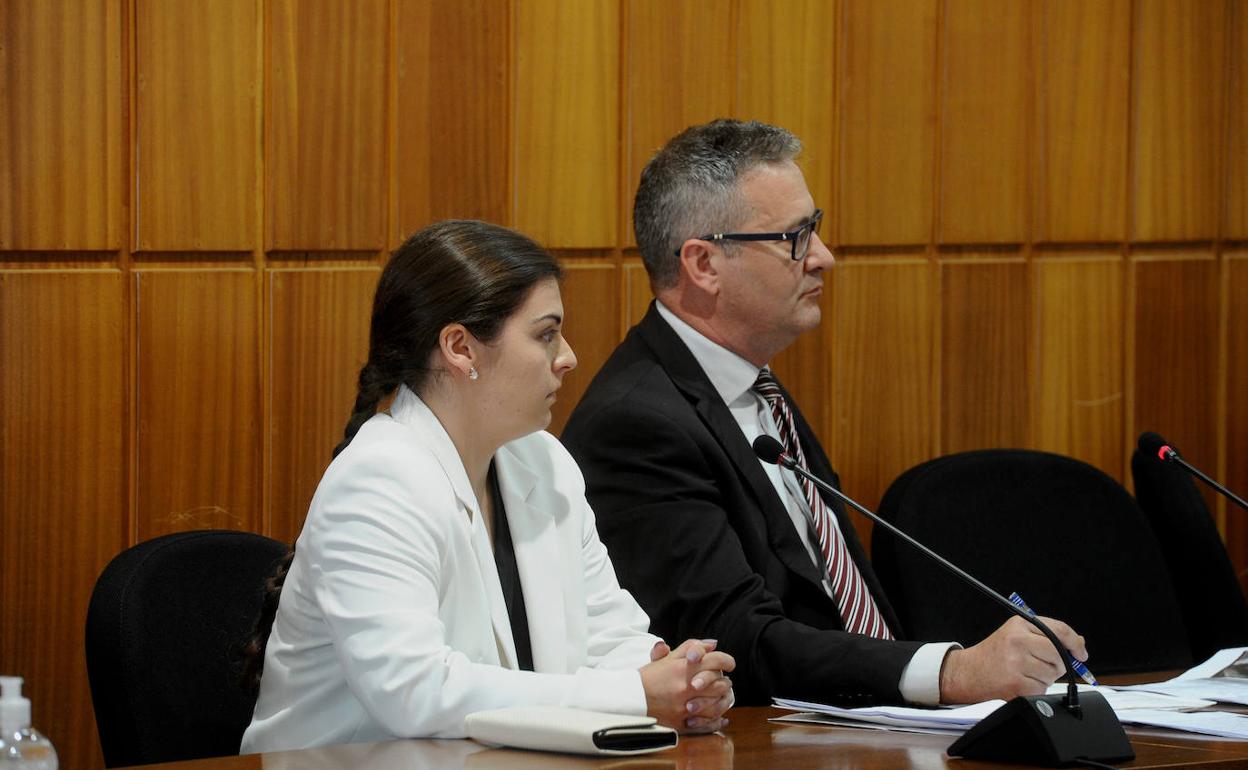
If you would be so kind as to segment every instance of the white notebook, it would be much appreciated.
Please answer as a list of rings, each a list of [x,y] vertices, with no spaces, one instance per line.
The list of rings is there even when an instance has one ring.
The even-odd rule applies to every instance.
[[[508,708],[472,713],[465,718],[465,730],[469,737],[480,742],[527,749],[599,755],[637,755],[663,750],[677,745],[678,736],[675,730],[658,725],[654,717],[630,716],[552,706],[533,706]]]

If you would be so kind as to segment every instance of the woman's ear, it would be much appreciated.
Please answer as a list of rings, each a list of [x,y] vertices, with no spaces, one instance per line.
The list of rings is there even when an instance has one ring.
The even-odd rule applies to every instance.
[[[479,362],[479,342],[462,324],[452,323],[443,328],[439,335],[439,352],[449,371],[467,378],[476,379],[476,366]]]

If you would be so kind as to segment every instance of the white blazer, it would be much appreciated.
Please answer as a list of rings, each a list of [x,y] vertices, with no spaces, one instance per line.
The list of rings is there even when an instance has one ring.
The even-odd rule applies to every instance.
[[[474,711],[526,704],[554,704],[626,714],[645,714],[646,704],[639,672],[657,638],[647,633],[648,618],[629,594],[619,587],[612,564],[598,537],[579,469],[554,436],[540,431],[503,446],[494,457],[525,599],[535,672],[517,671],[515,647],[490,543],[474,493],[452,441],[428,406],[403,386],[389,411],[372,417],[326,471],[313,498],[283,590],[266,653],[259,698],[241,746],[244,753],[409,737],[463,737],[463,718]]]

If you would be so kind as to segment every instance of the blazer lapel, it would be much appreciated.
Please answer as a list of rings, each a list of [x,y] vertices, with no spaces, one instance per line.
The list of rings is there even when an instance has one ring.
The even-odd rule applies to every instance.
[[[473,533],[473,549],[486,592],[492,625],[503,667],[515,669],[519,668],[514,639],[489,536],[478,508],[474,513],[472,525]]]
[[[737,423],[696,360],[675,332],[660,316],[652,303],[646,315],[638,325],[639,332],[649,345],[675,385],[689,397],[695,409],[751,491],[763,515],[770,545],[779,558],[792,571],[823,590],[818,570],[798,538],[786,508]]]
[[[505,446],[495,455],[498,480],[511,533],[527,616],[534,667],[539,672],[565,672],[567,664],[567,638],[564,587],[562,577],[558,534],[550,505],[543,505],[538,486],[539,476]]]
[[[489,537],[482,518],[481,507],[472,489],[461,460],[452,441],[435,414],[407,386],[400,386],[397,396],[390,408],[391,415],[400,422],[419,426],[422,434],[430,437],[429,446],[451,483],[463,513],[467,517],[477,569],[485,589],[493,630],[502,665],[513,669],[518,667],[514,641]]]

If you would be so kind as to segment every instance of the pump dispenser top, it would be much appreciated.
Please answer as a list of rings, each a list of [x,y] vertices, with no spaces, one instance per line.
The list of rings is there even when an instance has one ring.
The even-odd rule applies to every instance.
[[[30,727],[31,723],[31,703],[29,699],[22,696],[21,691],[23,681],[22,677],[6,676],[0,676],[0,735],[9,736],[22,729]]]
[[[52,743],[31,726],[31,701],[21,695],[22,678],[13,676],[0,676],[0,770],[58,770],[59,761]]]

